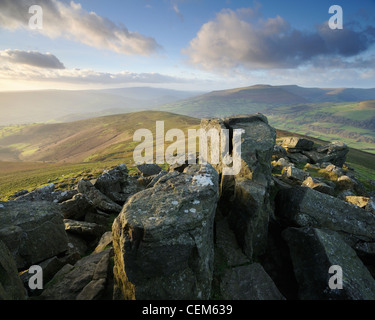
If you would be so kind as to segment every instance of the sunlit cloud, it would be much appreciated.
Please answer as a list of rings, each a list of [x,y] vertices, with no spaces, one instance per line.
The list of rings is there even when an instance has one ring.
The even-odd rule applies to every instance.
[[[95,13],[86,11],[80,4],[73,1],[69,4],[56,0],[40,0],[36,2],[43,10],[43,29],[37,31],[42,34],[53,39],[60,37],[79,42],[92,47],[110,50],[118,53],[130,55],[149,55],[158,51],[161,47],[152,37],[148,37],[137,32],[129,31],[125,26],[116,24],[110,20]],[[31,5],[35,5],[35,1],[31,0],[0,0],[0,28],[14,29],[27,28],[30,17],[28,9]]]

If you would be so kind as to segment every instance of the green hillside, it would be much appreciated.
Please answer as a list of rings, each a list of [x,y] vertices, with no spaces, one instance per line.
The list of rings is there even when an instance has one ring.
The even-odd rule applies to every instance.
[[[196,117],[225,117],[240,114],[263,113],[268,117],[271,125],[278,128],[330,141],[335,140],[342,140],[351,147],[370,152],[375,153],[375,100],[360,100],[364,98],[375,98],[375,89],[334,89],[304,88],[296,86],[273,86],[259,85],[250,87],[219,91],[180,101],[163,106],[160,110]]]

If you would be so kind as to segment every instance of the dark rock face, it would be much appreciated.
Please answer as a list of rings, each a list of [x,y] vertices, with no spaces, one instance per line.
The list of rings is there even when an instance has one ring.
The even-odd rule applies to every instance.
[[[26,299],[26,291],[21,280],[18,275],[17,267],[13,258],[6,245],[0,240],[0,275],[0,300],[22,300]]]
[[[93,204],[91,200],[87,199],[89,198],[83,194],[76,194],[72,199],[65,201],[60,204],[61,211],[62,211],[65,219],[82,220],[85,218],[86,214],[87,214],[94,211],[95,209]]]
[[[237,267],[227,271],[222,280],[221,286],[222,294],[225,300],[285,300],[282,294],[281,294],[272,280],[260,264],[256,263],[250,265]]]
[[[68,249],[68,241],[64,226],[62,212],[56,203],[33,201],[34,202],[14,201],[9,201],[7,202],[2,202],[0,208],[0,239],[7,245],[15,260],[18,268],[26,268],[31,265],[47,259],[64,252]]]
[[[164,175],[153,187],[136,194],[129,199],[120,214],[115,221],[112,228],[115,257],[114,275],[115,279],[115,296],[127,299],[208,299],[210,295],[213,267],[213,223],[219,194],[218,175],[211,165],[192,165],[186,168],[183,173],[173,172]]]
[[[342,239],[338,233],[333,231],[307,227],[305,228],[290,228],[284,231],[283,235],[289,246],[294,267],[295,274],[299,285],[299,297],[304,300],[331,299],[362,300],[375,300],[375,281],[369,272],[358,257],[353,249]],[[331,289],[329,286],[329,279],[334,274],[329,274],[329,270],[331,266],[341,266],[343,273],[343,285],[342,289]]]

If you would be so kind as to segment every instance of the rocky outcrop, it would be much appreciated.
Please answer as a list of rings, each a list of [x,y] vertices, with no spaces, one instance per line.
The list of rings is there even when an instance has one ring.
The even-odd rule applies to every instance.
[[[115,297],[129,299],[206,299],[210,297],[213,268],[213,227],[215,212],[219,195],[218,175],[211,165],[190,165],[181,173],[173,171],[163,176],[153,187],[136,194],[129,199],[120,214],[116,219],[112,227],[115,258],[114,274],[115,282]]]
[[[295,275],[299,284],[299,298],[303,300],[320,300],[325,299],[329,300],[333,299],[338,300],[375,300],[375,282],[370,273],[358,257],[355,251],[342,239],[338,233],[333,231],[307,227],[305,228],[290,228],[284,231],[283,235],[289,246],[293,263]],[[329,287],[329,279],[334,275],[328,272],[332,266],[340,266],[343,273],[343,278],[342,289],[332,288]]]
[[[238,116],[221,120],[202,120],[201,124],[201,128],[207,131],[212,128],[220,130],[224,128],[229,129],[232,134],[234,130],[242,130],[241,141],[241,171],[235,176],[223,176],[221,183],[221,195],[222,197],[223,215],[228,217],[228,221],[230,226],[234,232],[241,247],[244,253],[251,259],[264,253],[267,240],[267,229],[271,210],[269,197],[269,193],[272,177],[271,173],[272,169],[270,162],[273,154],[276,136],[275,130],[269,125],[266,117],[260,114],[246,116]],[[215,166],[220,174],[223,169],[223,165],[220,164]],[[229,145],[234,145],[233,141],[230,141]]]
[[[68,240],[66,235],[61,211],[57,204],[46,202],[32,201],[34,202],[18,201],[10,201],[6,202],[2,202],[0,208],[0,239],[7,245],[15,260],[18,268],[26,268],[33,264],[37,263],[62,253],[68,250]]]

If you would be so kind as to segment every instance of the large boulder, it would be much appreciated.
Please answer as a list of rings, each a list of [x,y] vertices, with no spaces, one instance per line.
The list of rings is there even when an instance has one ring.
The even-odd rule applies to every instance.
[[[106,288],[108,285],[108,276],[110,273],[110,259],[113,254],[111,248],[98,253],[94,253],[81,259],[73,265],[67,264],[45,285],[45,289],[39,298],[46,300],[94,300],[103,298],[106,294]]]
[[[22,201],[9,201],[0,203],[0,239],[7,245],[15,260],[18,268],[26,268],[34,264],[65,252],[68,248],[68,239],[66,234],[61,211],[57,204],[46,202],[32,201],[34,202]]]
[[[120,204],[124,204],[128,198],[130,196],[141,190],[138,184],[136,179],[128,175],[128,170],[125,164],[121,164],[113,169],[104,173],[99,177],[95,183],[95,187],[105,195],[115,202]]]
[[[81,179],[78,184],[77,188],[78,192],[86,195],[88,199],[92,202],[95,208],[105,212],[112,213],[119,213],[123,207],[116,203],[97,189],[91,182],[83,179]]]
[[[345,162],[347,154],[348,154],[349,150],[348,146],[341,142],[335,141],[327,145],[317,148],[316,150],[306,151],[302,152],[314,163],[320,163],[329,162],[341,168]]]
[[[313,141],[304,138],[296,137],[284,137],[281,143],[282,147],[287,148],[285,149],[289,152],[293,152],[308,151],[312,150],[314,143]]]
[[[137,299],[206,299],[210,297],[214,255],[213,242],[213,226],[216,208],[219,195],[218,174],[210,164],[202,165],[189,165],[182,173],[174,171],[163,176],[153,187],[140,192],[129,198],[120,214],[113,223],[113,245],[115,256],[114,274],[115,282],[114,298]]]
[[[26,299],[26,291],[20,278],[18,275],[17,267],[13,258],[6,245],[0,240],[0,295],[0,300],[22,300]]]
[[[324,230],[308,227],[303,228],[289,228],[284,231],[283,235],[289,246],[296,278],[299,284],[299,298],[305,300],[375,300],[375,281],[356,253],[341,237],[338,233],[330,230]],[[329,283],[330,278],[335,275],[329,273],[331,266],[338,266],[342,267],[343,277],[342,289],[330,288]]]
[[[275,211],[276,215],[287,221],[288,225],[294,225],[302,227],[310,226],[317,228],[326,228],[336,231],[348,233],[358,237],[366,241],[375,241],[375,215],[356,206],[336,198],[305,187],[295,187],[279,191],[275,199]]]
[[[85,216],[89,213],[95,211],[95,210],[94,206],[91,200],[89,200],[87,196],[83,194],[80,193],[75,195],[72,199],[60,203],[60,207],[65,219],[82,220],[84,220]]]

